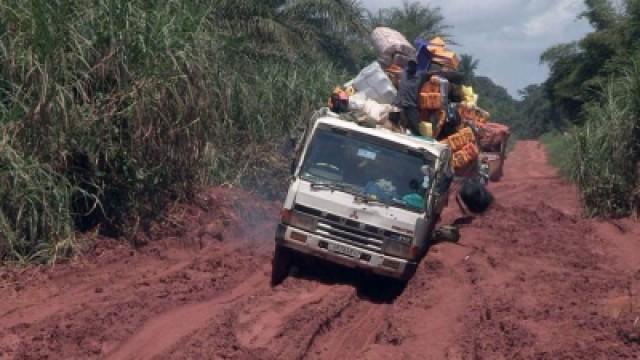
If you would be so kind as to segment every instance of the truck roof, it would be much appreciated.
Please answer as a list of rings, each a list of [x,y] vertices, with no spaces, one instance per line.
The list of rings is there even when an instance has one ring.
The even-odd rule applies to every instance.
[[[317,119],[317,124],[325,124],[334,127],[342,128],[362,133],[387,140],[392,142],[397,143],[419,150],[425,150],[438,157],[444,150],[448,149],[448,146],[440,143],[433,139],[409,135],[393,132],[385,128],[378,127],[376,128],[372,128],[359,125],[353,122],[343,120],[339,118],[337,114],[329,113],[322,116]]]

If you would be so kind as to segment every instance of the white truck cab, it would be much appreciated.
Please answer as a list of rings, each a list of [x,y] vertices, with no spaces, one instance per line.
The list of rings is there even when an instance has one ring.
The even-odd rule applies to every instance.
[[[324,108],[314,118],[298,146],[290,185],[276,234],[276,249],[273,261],[272,284],[277,285],[287,277],[293,260],[300,256],[318,257],[347,267],[358,268],[380,275],[405,281],[413,275],[419,261],[426,253],[441,212],[446,205],[453,175],[450,164],[451,154],[449,147],[430,139],[396,133],[386,129],[365,127],[342,119]]]

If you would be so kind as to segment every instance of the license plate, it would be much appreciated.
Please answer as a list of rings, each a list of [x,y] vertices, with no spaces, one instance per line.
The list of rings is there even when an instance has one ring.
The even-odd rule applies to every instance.
[[[330,251],[344,255],[355,258],[359,258],[360,256],[360,252],[356,250],[343,245],[330,243],[328,247]]]

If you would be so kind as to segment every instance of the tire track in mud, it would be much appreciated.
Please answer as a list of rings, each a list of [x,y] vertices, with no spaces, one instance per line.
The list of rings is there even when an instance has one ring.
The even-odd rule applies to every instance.
[[[129,279],[123,283],[118,282],[112,283],[105,281],[101,284],[92,283],[70,291],[63,290],[52,293],[48,293],[41,298],[27,303],[22,302],[16,307],[0,315],[2,321],[2,325],[9,328],[22,323],[31,323],[40,321],[49,317],[60,311],[65,310],[69,311],[72,308],[78,308],[83,304],[89,302],[99,304],[101,303],[106,304],[111,300],[102,298],[101,293],[112,294],[118,293],[134,285],[140,281],[136,279]],[[179,261],[164,271],[156,272],[158,266],[145,270],[153,273],[146,278],[145,281],[155,281],[167,275],[181,271],[191,264],[189,261]]]
[[[247,296],[257,289],[267,286],[267,277],[263,274],[269,269],[263,269],[263,271],[256,273],[244,281],[238,286],[213,299],[176,308],[153,318],[148,321],[130,338],[111,353],[107,355],[105,359],[150,359],[169,349],[182,338],[206,325],[208,321],[231,306],[234,301],[238,301],[242,296]]]
[[[385,304],[377,304],[369,302],[365,300],[357,300],[353,305],[343,311],[340,317],[334,319],[329,328],[318,334],[307,351],[310,359],[336,359],[340,358],[349,359],[357,358],[362,354],[366,352],[370,345],[375,343],[378,335],[385,327],[385,321],[388,315],[389,310],[389,306]]]
[[[344,311],[352,306],[356,297],[354,289],[344,286],[337,286],[309,283],[305,280],[291,278],[278,288],[260,291],[236,303],[216,319],[190,336],[186,343],[176,347],[160,358],[182,359],[199,358],[285,359],[298,359],[305,358],[315,339],[328,328],[335,319],[341,316]],[[213,345],[203,347],[203,343]]]
[[[498,202],[490,212],[463,226],[461,243],[434,245],[403,292],[394,293],[386,284],[345,269],[321,265],[287,279],[280,287],[269,287],[269,267],[273,245],[271,225],[261,228],[258,222],[275,222],[269,206],[257,206],[260,212],[248,226],[244,236],[212,243],[196,251],[168,249],[148,252],[130,259],[129,249],[112,257],[109,262],[69,269],[39,290],[36,285],[0,295],[0,358],[167,359],[431,359],[461,360],[472,359],[635,359],[640,352],[640,332],[632,323],[639,316],[640,304],[628,291],[640,289],[640,245],[636,239],[640,226],[629,221],[617,226],[580,219],[575,188],[561,180],[545,162],[544,151],[537,142],[520,142],[507,160],[504,181],[490,186]],[[459,216],[452,201],[444,222],[451,222]],[[190,232],[196,234],[212,225],[202,220]],[[231,201],[218,194],[215,201],[254,204],[250,201]],[[190,238],[186,242],[201,243]]]
[[[181,261],[165,269],[155,266],[155,271],[134,276],[124,276],[116,273],[111,274],[113,286],[97,287],[93,291],[75,293],[82,296],[73,299],[73,294],[64,298],[72,300],[62,306],[53,306],[55,311],[50,311],[47,304],[39,304],[30,318],[24,318],[16,325],[2,321],[1,337],[20,339],[7,344],[0,340],[0,351],[16,358],[39,358],[47,356],[85,358],[101,357],[122,345],[123,341],[135,335],[137,329],[148,321],[185,304],[202,302],[217,296],[223,296],[254,273],[256,283],[267,284],[268,264],[268,250],[258,257],[251,250],[247,255],[221,249],[207,254],[197,255],[185,264]],[[250,266],[259,260],[264,268],[261,273],[254,272],[261,269]]]

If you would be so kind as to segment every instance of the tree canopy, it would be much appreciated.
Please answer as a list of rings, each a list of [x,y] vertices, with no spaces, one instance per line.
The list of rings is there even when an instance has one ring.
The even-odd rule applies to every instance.
[[[438,7],[434,7],[417,1],[411,2],[407,0],[403,0],[402,6],[382,9],[375,13],[370,13],[370,22],[372,27],[380,26],[384,26],[392,28],[400,32],[406,36],[409,41],[413,41],[418,38],[430,39],[434,37],[439,36],[446,38],[451,38],[446,31],[451,27],[446,25],[444,17]]]

